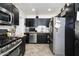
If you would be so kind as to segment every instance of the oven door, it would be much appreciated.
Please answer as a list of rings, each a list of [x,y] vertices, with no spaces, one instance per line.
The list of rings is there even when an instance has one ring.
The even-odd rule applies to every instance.
[[[16,45],[17,47],[9,53],[8,52],[8,56],[23,56],[25,53],[25,37],[21,38],[23,39],[19,39],[22,41],[18,41],[20,42]]]
[[[9,56],[18,56],[22,55],[21,52],[21,44],[23,43],[20,43],[16,48],[6,55]]]
[[[22,55],[22,48],[21,50],[22,46],[22,39],[15,39],[17,40],[12,42],[8,44],[7,44],[4,46],[0,48],[0,56],[17,56]]]

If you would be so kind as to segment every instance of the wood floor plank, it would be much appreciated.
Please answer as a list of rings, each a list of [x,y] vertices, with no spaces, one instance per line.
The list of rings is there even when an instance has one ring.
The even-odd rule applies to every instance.
[[[49,44],[26,44],[26,49],[25,56],[53,56],[53,55],[49,48]]]

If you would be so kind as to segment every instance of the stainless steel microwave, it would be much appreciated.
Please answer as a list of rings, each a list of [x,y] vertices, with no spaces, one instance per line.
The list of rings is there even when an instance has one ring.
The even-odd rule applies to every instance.
[[[0,7],[0,24],[12,24],[12,21],[14,14],[10,12],[6,9],[2,7]]]

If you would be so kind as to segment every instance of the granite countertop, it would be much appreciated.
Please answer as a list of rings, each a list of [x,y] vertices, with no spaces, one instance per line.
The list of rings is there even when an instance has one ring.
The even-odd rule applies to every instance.
[[[44,34],[49,34],[49,32],[26,32],[23,34],[37,34],[44,33],[42,34],[46,33]]]

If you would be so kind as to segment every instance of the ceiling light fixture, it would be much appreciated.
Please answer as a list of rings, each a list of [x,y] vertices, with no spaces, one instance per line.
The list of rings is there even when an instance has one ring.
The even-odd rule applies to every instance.
[[[32,10],[34,13],[35,9],[35,8],[33,8]]]
[[[49,8],[48,10],[50,13],[51,9],[51,8]]]

